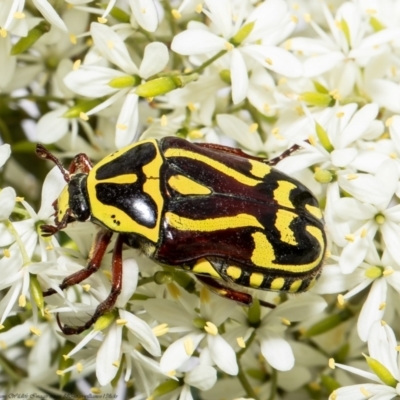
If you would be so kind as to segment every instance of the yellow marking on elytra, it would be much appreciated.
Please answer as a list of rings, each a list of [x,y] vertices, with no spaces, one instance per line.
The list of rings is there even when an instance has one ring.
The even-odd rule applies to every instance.
[[[232,266],[228,266],[226,270],[226,274],[231,278],[234,280],[235,280],[239,279],[242,274],[242,270],[240,267]]]
[[[261,273],[252,273],[250,276],[250,280],[249,282],[251,287],[257,288],[260,287],[264,279],[264,275]]]
[[[171,212],[167,212],[165,215],[165,219],[169,225],[178,230],[189,231],[211,232],[220,230],[224,230],[232,228],[253,227],[264,228],[254,216],[246,214],[239,214],[235,216],[214,218],[204,219],[200,220],[192,219],[180,216]]]
[[[325,245],[321,230],[315,227],[307,226],[306,229],[311,235],[315,237],[320,244],[321,248],[321,251],[318,257],[310,263],[306,264],[281,264],[275,263],[275,253],[272,245],[264,234],[260,232],[256,232],[252,234],[254,241],[254,249],[250,260],[256,265],[260,267],[271,268],[282,271],[286,271],[296,273],[302,273],[307,272],[319,266],[324,255]]]
[[[297,279],[299,280],[295,280],[290,286],[289,291],[291,293],[296,293],[298,291],[302,284],[302,280],[301,279]]]
[[[175,175],[171,176],[168,182],[172,189],[183,195],[206,195],[211,193],[210,189],[198,183],[193,180],[182,175]]]
[[[271,172],[271,167],[268,165],[264,163],[260,162],[256,160],[249,160],[249,161],[252,166],[252,170],[251,168],[250,173],[258,178],[263,178]]]
[[[293,204],[290,199],[290,192],[297,187],[296,186],[296,185],[290,182],[286,181],[278,181],[278,187],[274,190],[273,194],[274,198],[279,205],[284,207],[291,208],[295,208]]]
[[[322,219],[322,214],[321,210],[317,207],[308,204],[307,203],[305,207],[308,212],[318,219]]]
[[[57,217],[58,221],[61,221],[65,214],[69,208],[69,195],[68,186],[69,185],[65,186],[60,195],[58,198],[57,203],[58,212]]]
[[[124,175],[120,175],[116,176],[106,179],[99,180],[99,183],[106,183],[125,184],[132,184],[136,182],[138,178],[136,174],[128,174]]]
[[[228,176],[233,178],[239,182],[248,186],[255,186],[260,183],[260,180],[252,179],[220,162],[201,154],[186,150],[174,148],[166,149],[165,155],[166,158],[179,157],[183,157],[202,162],[208,166],[213,168],[222,173]]]
[[[216,271],[211,263],[207,260],[203,258],[197,261],[197,262],[192,269],[192,272],[196,274],[206,274],[218,279],[220,279],[221,278],[217,271]]]
[[[136,143],[106,157],[93,167],[93,169],[89,172],[87,180],[87,188],[93,217],[102,222],[108,228],[114,231],[123,232],[136,232],[154,243],[158,241],[164,201],[159,187],[160,171],[163,161],[156,139],[150,139]],[[151,143],[156,151],[156,157],[148,164],[141,168],[147,180],[143,183],[143,191],[151,196],[156,205],[157,211],[157,220],[155,226],[151,228],[146,227],[138,223],[130,217],[122,210],[114,206],[104,204],[98,200],[96,192],[96,186],[99,182],[96,176],[98,170],[103,166],[123,155],[135,147],[146,143]],[[128,182],[124,182],[124,174],[113,178],[111,182],[115,182],[120,179],[119,183],[131,183],[132,181]],[[127,174],[125,177],[130,177],[132,180],[135,174]],[[116,225],[113,220],[117,220],[120,224]],[[102,183],[108,181],[102,179]]]
[[[271,282],[270,287],[271,290],[277,290],[277,291],[282,289],[285,283],[285,279],[281,277],[280,278],[276,278]]]
[[[297,218],[297,215],[291,212],[281,209],[279,209],[276,214],[275,226],[278,230],[280,234],[280,240],[285,243],[292,245],[297,245],[298,243],[294,235],[294,231],[289,227],[293,220]]]

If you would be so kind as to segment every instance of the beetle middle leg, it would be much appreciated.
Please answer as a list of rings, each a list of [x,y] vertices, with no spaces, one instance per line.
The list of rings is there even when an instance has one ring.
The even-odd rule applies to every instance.
[[[110,242],[113,233],[111,231],[102,229],[98,232],[96,236],[93,244],[89,254],[89,259],[86,268],[78,271],[65,278],[59,286],[61,290],[63,290],[69,287],[77,284],[89,277],[99,269],[103,257]],[[51,288],[43,292],[43,296],[49,296],[56,293],[56,289]]]
[[[57,321],[59,326],[63,333],[67,335],[78,334],[89,328],[103,315],[114,308],[115,303],[122,289],[122,249],[124,241],[122,235],[119,235],[115,244],[112,261],[112,271],[111,290],[107,298],[98,305],[92,317],[82,326],[75,326],[61,325],[58,314],[57,315]]]

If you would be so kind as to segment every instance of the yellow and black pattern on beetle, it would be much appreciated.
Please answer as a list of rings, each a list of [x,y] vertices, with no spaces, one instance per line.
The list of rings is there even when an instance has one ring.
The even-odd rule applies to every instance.
[[[87,267],[64,279],[59,286],[62,290],[82,282],[99,269],[103,257],[114,233],[117,237],[112,260],[112,288],[107,298],[98,305],[92,317],[84,324],[78,327],[62,326],[58,318],[59,326],[65,334],[75,334],[89,328],[99,317],[113,308],[122,286],[122,250],[124,244],[140,249],[157,263],[185,269],[195,274],[199,281],[221,296],[249,305],[253,297],[244,291],[230,287],[226,282],[245,287],[294,293],[309,289],[320,274],[326,249],[326,239],[321,211],[315,198],[306,187],[294,179],[271,167],[266,160],[245,154],[241,150],[213,144],[194,144],[176,137],[167,137],[160,140],[145,140],[110,154],[93,167],[86,154],[77,154],[66,171],[57,158],[41,145],[36,146],[39,158],[50,160],[58,166],[67,185],[55,203],[55,225],[41,225],[45,236],[53,235],[75,221],[90,221],[100,226],[91,249]],[[299,148],[295,145],[281,156],[270,161],[272,165]],[[57,293],[53,287],[42,293],[47,296]]]
[[[232,281],[242,286],[281,291],[297,292],[307,290],[319,275],[325,252],[326,242],[322,217],[317,202],[309,190],[300,183],[262,162],[214,150],[174,138],[166,138],[160,143],[165,160],[163,181],[168,198],[168,206],[164,213],[162,232],[155,256],[158,261],[170,265],[189,265],[195,274]],[[173,187],[169,184],[174,176],[183,176],[203,189],[192,192]]]
[[[87,185],[93,219],[109,229],[117,232],[136,233],[155,243],[159,240],[159,236],[164,202],[164,197],[160,191],[160,173],[163,163],[163,159],[156,140],[147,140],[130,146],[115,152],[104,159],[94,167],[88,176],[88,181]]]

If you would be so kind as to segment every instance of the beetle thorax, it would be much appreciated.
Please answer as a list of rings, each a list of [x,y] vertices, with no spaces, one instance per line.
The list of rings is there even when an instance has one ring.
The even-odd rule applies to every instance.
[[[72,176],[68,184],[61,193],[58,199],[56,207],[57,215],[56,220],[61,221],[67,212],[70,214],[71,219],[82,222],[88,220],[91,214],[86,185],[87,185],[87,174],[80,173]]]

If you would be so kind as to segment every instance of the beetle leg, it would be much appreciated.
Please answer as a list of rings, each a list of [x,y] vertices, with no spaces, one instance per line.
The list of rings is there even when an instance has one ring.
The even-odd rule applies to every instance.
[[[203,284],[209,288],[212,292],[220,296],[240,303],[244,305],[250,306],[254,300],[250,294],[238,291],[234,289],[224,285],[217,281],[213,278],[208,276],[200,275],[195,274],[196,278]]]
[[[89,328],[103,315],[114,308],[115,303],[122,289],[122,258],[123,236],[119,234],[114,249],[112,263],[112,270],[111,291],[106,299],[98,305],[92,317],[83,325],[74,327],[66,325],[61,325],[58,314],[57,317],[57,321],[59,326],[63,333],[67,335],[78,334]]]
[[[234,289],[224,285],[217,281],[213,278],[207,276],[195,274],[196,278],[203,284],[207,287],[214,293],[220,296],[228,299],[233,300],[246,306],[251,306],[253,301],[253,297],[247,293],[238,291]],[[276,305],[259,299],[259,302],[261,306],[273,309],[276,308]]]
[[[289,156],[293,153],[303,147],[301,145],[296,144],[291,147],[278,156],[269,160],[264,161],[268,164],[268,165],[273,166],[277,165],[280,161]],[[308,139],[307,141],[306,139],[305,142],[309,143]]]
[[[101,262],[110,241],[113,233],[108,230],[100,230],[97,234],[89,254],[89,259],[86,268],[78,271],[65,278],[60,285],[60,289],[63,290],[69,287],[79,283],[90,276],[99,269]],[[43,296],[48,296],[57,292],[51,288],[43,292]]]
[[[235,155],[246,158],[260,161],[264,161],[264,158],[250,155],[237,148],[233,148],[217,144],[211,143],[197,143],[195,144],[201,147],[219,151],[219,152],[223,152]]]

